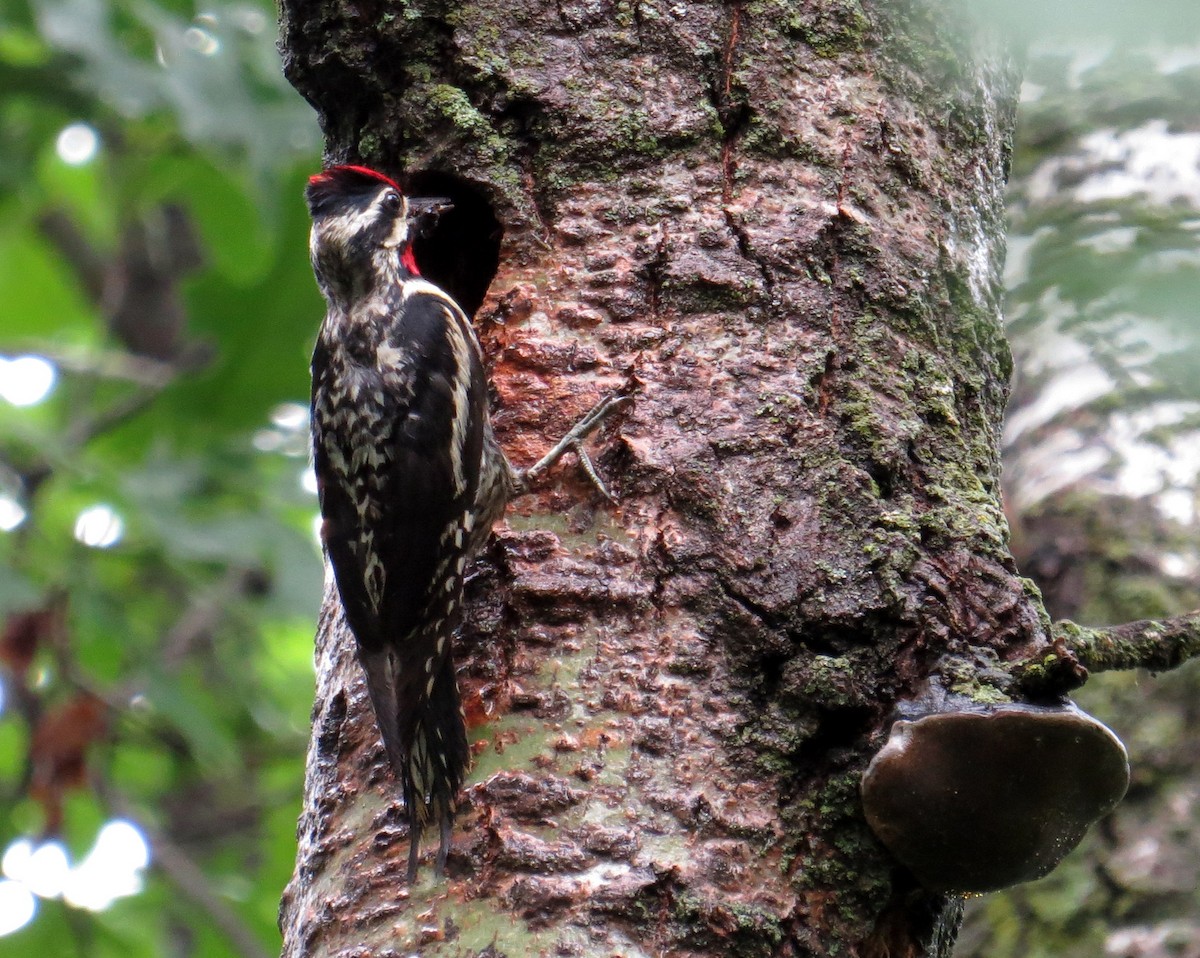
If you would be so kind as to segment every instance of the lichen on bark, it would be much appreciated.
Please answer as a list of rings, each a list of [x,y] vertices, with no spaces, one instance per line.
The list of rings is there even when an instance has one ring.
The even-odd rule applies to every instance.
[[[568,470],[516,505],[473,575],[457,660],[477,755],[445,881],[402,890],[404,843],[393,827],[397,797],[378,750],[334,599],[329,595],[318,641],[321,670],[298,867],[281,910],[287,954],[470,954],[915,955],[948,936],[943,897],[922,892],[870,835],[859,804],[859,777],[887,730],[895,702],[941,688],[997,701],[1014,689],[1005,664],[1048,649],[1045,615],[1012,564],[999,497],[997,443],[1010,363],[998,316],[1004,185],[1017,79],[1004,51],[986,48],[941,3],[603,2],[592,0],[300,4],[286,0],[281,22],[288,75],[321,114],[330,159],[372,163],[398,174],[443,170],[485,195],[505,231],[499,270],[475,319],[491,367],[496,428],[515,463],[525,466],[603,393],[633,388],[637,401],[599,437],[599,464],[620,499],[611,507]]]

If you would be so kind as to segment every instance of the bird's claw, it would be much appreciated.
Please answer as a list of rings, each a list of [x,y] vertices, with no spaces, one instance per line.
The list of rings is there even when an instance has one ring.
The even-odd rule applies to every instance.
[[[518,475],[519,488],[524,491],[569,450],[574,450],[585,473],[604,497],[610,501],[616,501],[597,472],[582,442],[601,425],[615,410],[632,402],[633,397],[628,395],[607,396],[598,403],[567,432],[557,444],[536,463]]]

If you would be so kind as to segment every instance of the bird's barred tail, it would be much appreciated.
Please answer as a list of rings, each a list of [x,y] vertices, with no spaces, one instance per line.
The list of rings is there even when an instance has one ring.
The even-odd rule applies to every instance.
[[[434,662],[429,674],[420,666],[405,666],[399,650],[407,647],[402,643],[372,650],[360,646],[358,650],[378,726],[390,764],[400,784],[410,828],[409,882],[415,880],[421,835],[426,825],[435,823],[439,826],[440,842],[437,864],[439,874],[447,857],[456,798],[464,780],[469,761],[469,752],[452,657],[443,655],[440,665]]]
[[[421,833],[428,824],[437,824],[439,832],[439,847],[435,873],[441,874],[448,854],[456,801],[469,764],[469,751],[464,720],[452,661],[446,656],[427,697],[415,711],[406,757],[402,768],[398,769],[410,826],[410,849],[407,878],[411,884],[416,878]]]

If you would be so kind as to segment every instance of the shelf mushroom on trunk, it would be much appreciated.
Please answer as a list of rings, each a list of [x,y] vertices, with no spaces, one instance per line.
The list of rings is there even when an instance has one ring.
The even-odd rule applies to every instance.
[[[1114,808],[1124,796],[1130,779],[1126,749],[1110,729],[1071,703],[1050,707],[1014,704],[984,708],[973,706],[899,718],[892,726],[887,743],[872,760],[863,777],[862,796],[867,821],[884,846],[930,891],[967,894],[990,891],[1045,876],[1078,844],[1090,826]]]

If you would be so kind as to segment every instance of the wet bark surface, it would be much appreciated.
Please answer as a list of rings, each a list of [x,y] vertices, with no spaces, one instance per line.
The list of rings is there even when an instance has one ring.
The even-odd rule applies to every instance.
[[[623,388],[637,397],[592,443],[618,501],[610,505],[568,464],[512,508],[468,585],[468,622],[456,651],[476,755],[445,880],[403,887],[405,844],[397,803],[336,603],[328,595],[318,635],[319,681],[297,868],[281,909],[286,955],[923,955],[946,902],[921,891],[874,840],[860,812],[859,781],[900,700],[951,693],[994,702],[1011,690],[1000,663],[1028,657],[1047,642],[1044,613],[1011,561],[999,498],[997,441],[1010,364],[998,317],[1004,182],[1017,79],[1004,55],[976,46],[940,3],[480,2],[456,4],[283,3],[283,43],[290,78],[321,113],[332,161],[361,161],[482,197],[504,229],[497,273],[475,318],[491,367],[496,428],[514,463],[526,466],[602,395]],[[428,272],[454,290],[483,258],[465,239]]]

